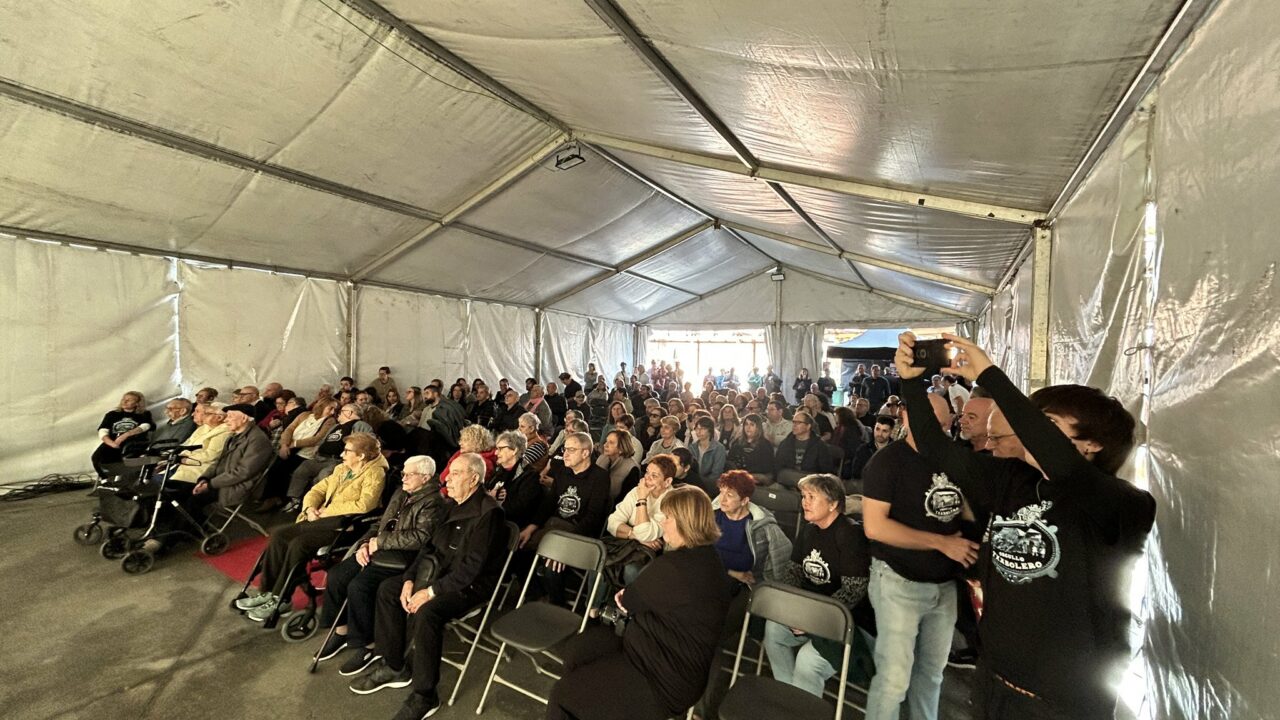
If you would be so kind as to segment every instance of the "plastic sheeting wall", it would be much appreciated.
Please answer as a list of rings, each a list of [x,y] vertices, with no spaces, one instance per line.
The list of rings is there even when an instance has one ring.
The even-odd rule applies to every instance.
[[[0,398],[6,411],[0,414],[0,484],[30,480],[52,472],[71,473],[89,468],[89,456],[97,446],[95,429],[105,412],[115,407],[124,391],[139,390],[153,403],[175,391],[174,292],[170,262],[165,259],[57,246],[0,236],[0,344],[4,356]]]
[[[772,363],[783,382],[783,393],[790,403],[796,400],[791,385],[798,376],[800,369],[807,368],[811,378],[815,379],[820,376],[822,351],[825,329],[822,324],[783,324],[779,338],[776,326],[766,327],[766,342],[769,358],[777,360]]]
[[[230,402],[229,390],[244,384],[264,385],[275,381],[309,398],[322,383],[331,383],[346,371],[347,298],[344,286],[334,281],[177,261],[179,296],[179,353],[183,392],[190,397],[202,386],[219,388]]]
[[[1034,273],[1034,256],[1029,256],[1019,268],[1015,276],[1007,286],[993,297],[987,311],[979,318],[978,335],[979,343],[988,350],[993,361],[1005,370],[1012,381],[1025,391],[1028,387],[1030,370],[1031,322]]]
[[[1168,571],[1152,588],[1153,615],[1148,630],[1151,699],[1155,716],[1204,720],[1280,717],[1280,684],[1276,683],[1280,643],[1280,541],[1280,527],[1276,397],[1280,397],[1280,296],[1276,281],[1280,211],[1274,195],[1280,184],[1280,90],[1275,69],[1280,63],[1280,4],[1266,0],[1225,0],[1197,33],[1159,87],[1153,144],[1158,221],[1161,243],[1154,324],[1154,369],[1150,420],[1152,488],[1158,502],[1156,558]]]
[[[580,383],[589,363],[595,363],[597,370],[611,379],[619,369],[619,364],[625,361],[630,369],[635,359],[634,325],[553,312],[544,312],[542,318],[542,351],[540,381],[555,381],[561,372],[569,371]]]
[[[425,384],[438,377],[448,384],[458,377],[483,378],[493,387],[501,377],[509,377],[517,387],[534,368],[534,313],[531,309],[460,300],[373,287],[360,287],[357,292],[355,330],[357,354],[357,379],[363,382],[375,376],[380,365],[390,366],[401,387]]]

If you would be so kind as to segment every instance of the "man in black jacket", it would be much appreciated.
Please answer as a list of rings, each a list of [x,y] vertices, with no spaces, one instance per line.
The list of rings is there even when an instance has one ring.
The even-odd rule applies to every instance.
[[[789,488],[796,488],[800,479],[809,474],[836,472],[835,464],[830,448],[814,431],[814,420],[806,411],[797,411],[792,420],[792,432],[779,445],[775,455],[778,471],[777,482]]]
[[[195,506],[206,505],[215,500],[211,491],[216,491],[216,502],[226,508],[233,508],[247,498],[252,490],[254,481],[260,477],[274,458],[269,440],[253,421],[253,406],[246,404],[237,404],[226,407],[226,423],[232,434],[228,440],[211,477],[199,481],[192,490]]]
[[[413,684],[413,691],[395,717],[406,720],[428,717],[442,705],[437,691],[446,624],[488,601],[499,578],[506,555],[506,525],[502,509],[482,488],[486,466],[479,454],[465,453],[452,460],[448,474],[449,511],[444,521],[438,524],[432,538],[402,575],[386,579],[378,589],[378,607],[375,618],[375,648],[383,657],[371,672],[350,685],[356,694],[369,694],[388,687],[401,688]],[[414,615],[412,668],[405,666],[407,616]]]

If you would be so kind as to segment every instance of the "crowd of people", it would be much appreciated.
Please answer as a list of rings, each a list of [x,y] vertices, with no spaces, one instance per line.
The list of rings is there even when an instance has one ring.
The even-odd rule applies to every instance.
[[[953,365],[926,372],[912,364],[914,336],[905,333],[892,366],[860,365],[836,407],[838,382],[825,363],[816,379],[801,369],[787,398],[775,369],[752,369],[743,383],[732,368],[703,376],[698,393],[678,362],[619,369],[610,379],[592,363],[580,379],[565,371],[554,382],[458,379],[401,388],[386,366],[363,388],[350,376],[320,387],[309,400],[277,383],[239,387],[225,405],[214,387],[165,403],[163,421],[153,420],[140,393],[130,391],[102,421],[92,463],[101,476],[158,441],[188,444],[177,466],[155,470],[185,489],[180,501],[193,511],[248,502],[295,519],[274,530],[264,555],[258,591],[237,604],[255,622],[289,609],[288,569],[313,554],[349,515],[383,513],[351,555],[330,570],[319,624],[335,630],[316,656],[321,662],[342,656],[339,670],[356,694],[411,687],[398,718],[424,718],[440,709],[440,664],[447,623],[482,607],[503,577],[509,521],[519,530],[513,573],[531,575],[530,600],[570,605],[572,574],[556,563],[533,561],[540,540],[553,530],[602,539],[608,552],[598,594],[585,599],[593,624],[564,650],[565,671],[550,695],[548,718],[666,718],[687,712],[713,719],[728,687],[719,651],[742,627],[754,585],[768,581],[826,595],[850,609],[873,670],[865,717],[897,718],[903,704],[917,720],[936,718],[945,665],[977,666],[973,686],[979,718],[1110,718],[1117,674],[1127,656],[1124,580],[1155,519],[1152,496],[1114,477],[1134,444],[1134,420],[1116,400],[1084,386],[1054,386],[1025,397],[973,342],[949,335]],[[769,621],[757,633],[775,679],[820,697],[842,663],[843,644]],[[620,614],[629,619],[623,632],[598,624]]]

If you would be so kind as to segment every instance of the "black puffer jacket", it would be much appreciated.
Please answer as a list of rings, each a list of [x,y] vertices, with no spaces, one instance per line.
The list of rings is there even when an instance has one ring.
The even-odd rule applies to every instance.
[[[428,543],[433,533],[446,514],[445,500],[440,493],[439,483],[432,480],[410,495],[401,488],[396,490],[378,523],[361,540],[361,544],[377,536],[378,549],[375,555],[382,561],[398,556],[406,565],[413,560],[419,550]]]
[[[507,528],[502,507],[480,488],[460,504],[446,499],[447,514],[443,521],[437,524],[429,544],[422,549],[405,573],[405,578],[414,578],[414,592],[431,586],[436,595],[466,591],[485,598],[498,582],[506,552]]]

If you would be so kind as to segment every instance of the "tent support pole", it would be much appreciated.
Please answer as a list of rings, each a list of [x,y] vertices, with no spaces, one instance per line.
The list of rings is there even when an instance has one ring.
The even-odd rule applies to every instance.
[[[356,373],[358,361],[358,348],[356,340],[357,326],[356,328],[357,318],[356,306],[358,301],[359,287],[355,282],[349,282],[347,286],[346,331],[347,370],[346,374],[352,377],[356,377]]]
[[[1033,272],[1031,351],[1029,374],[1029,390],[1034,391],[1047,385],[1048,374],[1049,306],[1052,240],[1051,231],[1046,228],[1037,227],[1033,232],[1034,255]]]
[[[541,377],[542,367],[542,354],[543,332],[542,327],[543,311],[535,308],[534,313],[533,344],[534,348],[534,367],[531,376],[537,378],[540,382],[545,383],[550,379]]]

